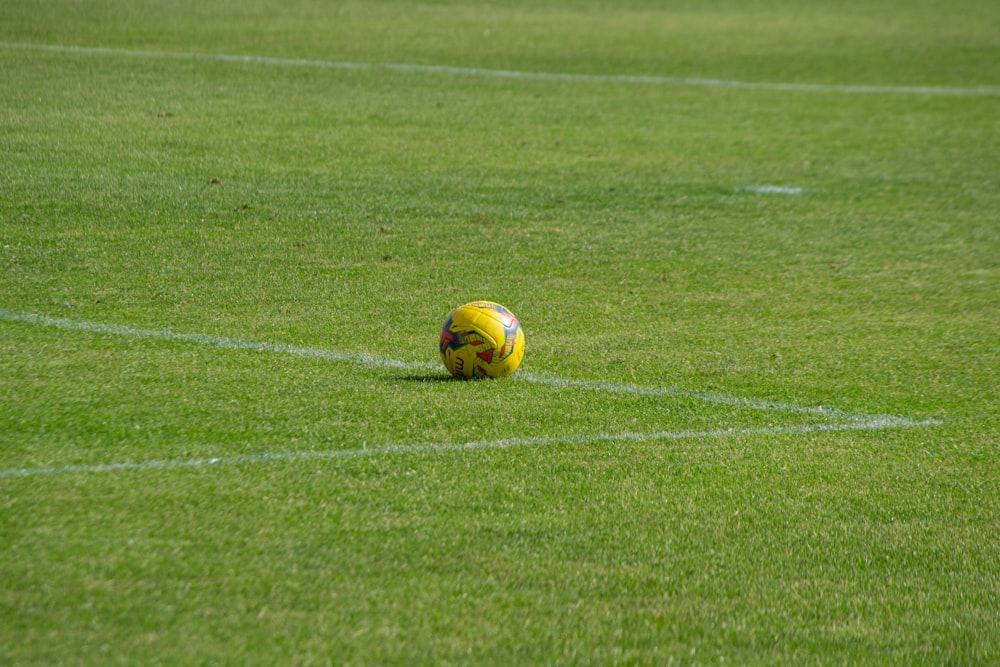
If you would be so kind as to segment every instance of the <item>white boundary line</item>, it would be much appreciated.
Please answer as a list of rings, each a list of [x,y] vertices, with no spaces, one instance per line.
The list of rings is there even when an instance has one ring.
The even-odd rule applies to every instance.
[[[418,362],[408,362],[361,353],[349,353],[340,351],[252,341],[201,334],[186,334],[164,329],[147,329],[88,321],[49,317],[37,314],[16,312],[0,308],[0,319],[72,330],[136,338],[165,340],[205,345],[223,348],[276,353],[315,358],[337,362],[343,362],[366,366],[418,370],[439,369],[440,365]]]
[[[0,469],[0,479],[74,473],[191,468],[286,461],[502,448],[520,446],[540,446],[564,443],[637,442],[665,440],[724,438],[744,436],[803,434],[843,431],[864,431],[931,426],[941,422],[932,419],[918,420],[892,415],[863,415],[821,406],[807,406],[749,398],[714,392],[693,392],[669,388],[602,381],[573,380],[545,374],[521,372],[514,378],[561,388],[651,396],[673,396],[764,411],[780,411],[807,414],[826,419],[825,423],[794,426],[719,429],[703,431],[661,431],[645,433],[593,434],[512,438],[451,444],[447,443],[394,445],[372,448],[318,451],[279,452],[219,458],[168,460],[8,469]],[[200,334],[183,334],[164,329],[148,329],[18,312],[0,308],[0,320],[53,327],[62,329],[136,338],[182,342],[224,348],[286,354],[373,367],[415,370],[441,370],[438,364],[403,361],[370,355],[262,342]]]
[[[881,422],[841,424],[835,423],[780,427],[740,428],[699,431],[658,431],[660,432],[528,437],[475,441],[454,444],[436,443],[405,445],[390,445],[374,448],[315,451],[286,451],[223,457],[192,459],[174,459],[27,468],[0,469],[0,479],[45,476],[66,474],[184,469],[315,460],[349,459],[367,457],[543,446],[559,444],[591,444],[601,442],[645,442],[661,440],[720,439],[746,436],[803,435],[827,432],[856,431],[871,431],[899,427],[915,427],[937,424],[934,420],[918,421],[909,420],[902,424],[889,425]]]
[[[746,191],[762,194],[772,194],[794,196],[804,194],[804,188],[798,187],[771,185],[750,185],[743,188]]]
[[[372,367],[412,370],[431,370],[443,372],[440,364],[428,362],[410,362],[368,354],[264,342],[202,334],[179,333],[168,329],[150,329],[18,312],[0,308],[0,320],[40,325],[64,329],[135,338],[163,340],[205,345],[228,349],[250,350],[299,356]],[[924,424],[904,417],[854,413],[827,406],[806,406],[790,403],[738,396],[719,392],[700,392],[671,388],[605,381],[577,380],[543,373],[520,371],[511,380],[544,384],[555,388],[578,389],[602,392],[691,399],[713,404],[758,410],[806,414],[830,420],[869,424],[877,422],[886,427]]]
[[[395,63],[367,63],[229,54],[194,53],[43,44],[0,41],[0,47],[65,53],[193,60],[352,70],[374,70],[458,75],[528,80],[694,86],[719,88],[801,92],[868,94],[902,94],[907,95],[1000,97],[1000,86],[955,87],[792,83],[772,82],[757,82],[694,77],[680,77],[647,75],[581,74],[534,72],[468,67]]]

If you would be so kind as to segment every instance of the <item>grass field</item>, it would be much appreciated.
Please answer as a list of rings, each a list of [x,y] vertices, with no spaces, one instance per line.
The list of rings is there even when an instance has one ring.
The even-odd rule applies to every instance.
[[[1000,656],[1000,4],[990,0],[677,2],[570,0],[475,2],[4,0],[0,23],[0,665],[998,664]],[[529,348],[520,372],[505,381],[452,382],[437,359],[437,334],[451,308],[480,297],[504,303],[521,318]]]

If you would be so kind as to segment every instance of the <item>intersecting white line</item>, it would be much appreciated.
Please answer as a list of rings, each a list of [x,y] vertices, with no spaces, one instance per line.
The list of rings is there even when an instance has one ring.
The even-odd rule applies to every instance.
[[[470,67],[392,63],[368,63],[232,54],[158,51],[0,41],[0,47],[83,54],[123,56],[146,58],[163,58],[335,69],[374,70],[550,81],[698,86],[702,87],[803,92],[867,94],[894,94],[940,96],[1000,96],[1000,87],[992,86],[959,87],[799,83],[779,82],[759,82],[693,77],[682,77],[647,75],[549,73]]]
[[[662,431],[647,433],[591,434],[512,438],[454,444],[446,443],[395,445],[372,448],[321,451],[288,451],[215,458],[164,460],[26,468],[0,470],[0,478],[90,472],[169,469],[334,458],[577,443],[697,439],[763,435],[802,434],[836,431],[923,427],[941,423],[933,419],[918,420],[894,415],[865,415],[823,406],[806,406],[713,392],[700,392],[606,381],[577,380],[522,371],[515,379],[557,387],[639,395],[679,397],[758,410],[803,413],[826,419],[825,423],[794,426],[722,429],[703,431]],[[957,87],[813,84],[803,83],[755,82],[688,77],[546,73],[463,67],[389,63],[365,63],[243,55],[134,50],[0,41],[0,47],[63,53],[209,61],[337,69],[374,70],[534,80],[701,86],[705,87],[807,92],[928,95],[933,96],[1000,96],[1000,86]],[[0,309],[0,319],[103,334],[176,341],[217,347],[287,354],[376,367],[418,370],[439,370],[438,363],[410,362],[367,354],[253,341],[202,334],[190,334],[60,318]],[[768,185],[758,191],[777,192]]]
[[[516,377],[523,381],[545,384],[553,387],[638,395],[679,397],[758,410],[808,414],[828,421],[804,425],[702,430],[610,433],[555,436],[521,437],[454,443],[403,444],[357,449],[286,451],[214,458],[181,459],[0,469],[0,479],[58,474],[171,469],[318,459],[335,459],[364,456],[406,454],[576,443],[617,442],[722,438],[746,436],[804,434],[843,431],[864,431],[931,426],[940,423],[933,419],[919,420],[891,415],[864,415],[822,406],[808,406],[743,397],[713,392],[693,392],[671,388],[602,381],[575,380],[546,374],[521,372]],[[12,311],[0,308],[0,320],[110,335],[191,343],[227,349],[251,350],[307,357],[374,367],[420,370],[440,370],[439,365],[426,362],[409,362],[365,354],[261,342],[202,334],[184,334],[165,329],[148,329]]]

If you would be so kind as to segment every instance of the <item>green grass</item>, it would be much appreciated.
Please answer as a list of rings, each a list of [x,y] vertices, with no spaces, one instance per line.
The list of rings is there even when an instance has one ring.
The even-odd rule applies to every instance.
[[[128,50],[507,69],[528,72],[701,77],[752,82],[970,88],[1000,86],[1000,12],[994,2],[851,3],[450,2],[10,2],[0,5],[0,664],[18,665],[219,664],[993,664],[1000,660],[1000,376],[1000,96],[770,90],[329,67],[132,54]],[[398,368],[112,332],[115,326],[435,363],[439,327],[452,307],[477,297],[503,302],[521,318],[529,345],[521,373],[501,382],[452,382],[430,365]],[[930,427],[819,431],[830,419],[794,410],[748,408],[735,397],[940,422]],[[626,384],[676,390],[676,395],[609,391]],[[104,53],[26,48],[24,44],[109,48]],[[797,196],[754,192],[761,184],[803,189]]]

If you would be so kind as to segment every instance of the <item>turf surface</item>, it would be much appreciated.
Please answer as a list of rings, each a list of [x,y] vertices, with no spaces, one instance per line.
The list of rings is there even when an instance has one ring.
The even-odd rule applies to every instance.
[[[849,3],[469,2],[9,2],[0,8],[0,664],[990,664],[1000,660],[1000,395],[1000,11],[994,2]],[[499,382],[451,382],[436,362],[436,335],[450,308],[477,297],[503,302],[521,318],[529,345],[522,372]]]

